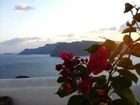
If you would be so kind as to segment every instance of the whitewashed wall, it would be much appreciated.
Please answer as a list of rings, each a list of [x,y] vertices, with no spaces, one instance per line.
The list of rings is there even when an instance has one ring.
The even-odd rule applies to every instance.
[[[0,79],[0,96],[10,96],[12,98],[14,105],[66,105],[68,98],[69,97],[63,98],[61,98],[57,95],[54,93],[56,92],[58,88],[58,84],[56,83],[56,79],[54,78],[29,78],[27,79]]]
[[[56,78],[29,78],[25,79],[0,79],[0,96],[10,96],[12,98],[14,105],[67,105],[67,102],[69,97],[61,98],[57,95],[54,93],[57,91],[59,84],[56,83]],[[133,86],[133,90],[136,96],[137,99],[140,103],[140,88],[139,86],[135,86],[134,88]]]

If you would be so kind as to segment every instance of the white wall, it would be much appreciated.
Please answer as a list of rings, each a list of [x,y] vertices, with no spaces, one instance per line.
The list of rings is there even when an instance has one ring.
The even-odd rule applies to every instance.
[[[57,95],[54,93],[57,91],[59,84],[57,84],[56,79],[57,78],[29,78],[25,79],[0,79],[0,96],[10,96],[12,99],[14,103],[14,105],[67,105],[67,102],[69,97],[61,98]],[[139,86],[135,86],[134,88],[133,86],[133,90],[136,96],[137,99],[140,103],[140,88]]]
[[[27,79],[0,79],[0,96],[10,96],[12,98],[14,105],[66,105],[68,100],[68,97],[64,98],[61,98],[57,95],[54,93],[56,92],[58,88],[58,84],[56,83],[56,79],[54,78],[29,78]]]

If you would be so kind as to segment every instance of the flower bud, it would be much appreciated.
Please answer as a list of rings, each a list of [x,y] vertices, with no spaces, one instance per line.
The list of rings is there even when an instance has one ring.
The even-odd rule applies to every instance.
[[[56,66],[56,70],[59,71],[62,69],[62,65],[61,64],[57,64]]]

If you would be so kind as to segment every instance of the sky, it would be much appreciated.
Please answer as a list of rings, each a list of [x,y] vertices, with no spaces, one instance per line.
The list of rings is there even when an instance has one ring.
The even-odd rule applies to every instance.
[[[100,37],[105,37],[110,38],[114,40],[121,40],[122,36],[120,34],[120,30],[124,25],[125,22],[130,19],[130,14],[123,14],[124,9],[124,5],[126,2],[135,3],[139,3],[138,0],[0,0],[0,52],[4,53],[5,52],[19,52],[25,48],[32,48],[43,45],[47,43],[53,43],[63,41],[89,40],[95,40],[100,41],[103,39]]]

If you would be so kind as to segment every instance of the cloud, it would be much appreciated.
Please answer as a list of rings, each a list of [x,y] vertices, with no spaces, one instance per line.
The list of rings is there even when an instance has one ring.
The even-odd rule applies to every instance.
[[[0,43],[0,44],[5,45],[17,45],[18,44],[27,42],[32,41],[37,41],[41,39],[37,37],[32,37],[30,38],[14,38]]]
[[[15,10],[24,11],[30,10],[34,8],[25,4],[20,4],[22,5],[17,5],[15,6]]]
[[[109,28],[109,29],[113,31],[117,30],[117,27],[113,27]]]
[[[111,27],[109,28],[102,28],[98,30],[101,31],[107,31],[105,30],[116,31],[117,29],[117,27]]]
[[[58,35],[58,39],[60,39],[55,42],[59,42],[57,41],[61,42],[66,42],[79,41],[80,39],[79,40],[79,35],[78,34],[68,33],[70,34]]]
[[[14,38],[0,43],[0,53],[17,53],[25,49],[26,48],[34,48],[45,45],[46,43],[50,43],[51,41],[51,39],[47,38],[45,39],[37,37],[31,37],[27,38]]]
[[[17,45],[17,44],[22,42],[24,40],[20,38],[13,38],[15,39],[11,39],[0,43],[0,44],[5,45]]]

